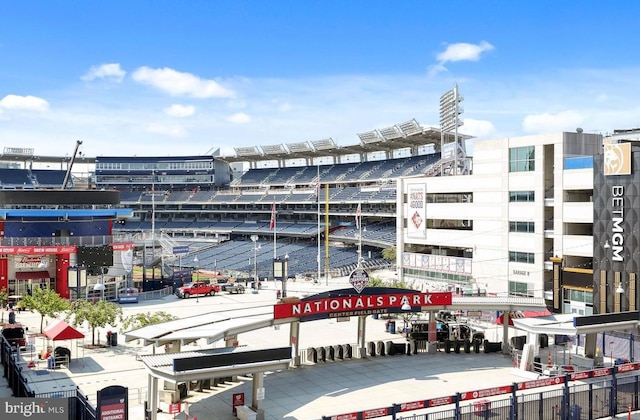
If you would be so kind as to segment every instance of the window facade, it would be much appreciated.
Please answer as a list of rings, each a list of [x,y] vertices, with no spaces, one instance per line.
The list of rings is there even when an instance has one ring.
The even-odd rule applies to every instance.
[[[509,251],[509,262],[525,263],[530,264],[534,264],[535,262],[535,255],[536,254],[532,253],[513,251]]]
[[[535,192],[533,191],[513,191],[509,192],[509,201],[512,202],[534,202],[535,200]]]
[[[513,281],[509,281],[509,295],[528,297],[534,297],[533,290],[533,284],[529,283],[517,282]]]
[[[509,172],[527,172],[535,170],[535,146],[525,146],[527,147],[511,148],[509,150]]]
[[[514,221],[510,221],[509,224],[509,231],[511,232],[530,233],[534,233],[534,228],[535,224],[534,222]]]

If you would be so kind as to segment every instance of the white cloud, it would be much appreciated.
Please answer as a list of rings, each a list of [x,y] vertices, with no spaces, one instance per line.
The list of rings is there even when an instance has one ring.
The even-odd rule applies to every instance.
[[[531,133],[545,133],[565,130],[572,131],[586,120],[581,113],[573,110],[568,110],[556,114],[546,113],[528,115],[524,117],[522,126],[524,131]]]
[[[291,110],[291,106],[290,103],[286,102],[278,105],[278,110],[281,112],[287,112]]]
[[[463,126],[459,128],[459,132],[470,135],[480,138],[486,138],[492,135],[497,131],[494,125],[491,121],[473,119],[469,118],[465,118]]]
[[[235,97],[235,92],[221,86],[218,82],[208,79],[202,79],[190,73],[179,72],[171,68],[152,69],[148,67],[141,67],[133,73],[132,78],[136,81],[156,88],[168,93],[173,96],[187,96],[197,98],[231,98]]]
[[[251,117],[248,115],[244,113],[236,113],[226,118],[227,121],[236,124],[242,124],[247,123],[251,121]]]
[[[153,123],[148,125],[145,129],[148,132],[176,138],[181,138],[186,137],[187,134],[185,129],[179,125],[166,125],[155,123]]]
[[[476,62],[480,60],[482,54],[495,48],[493,45],[485,41],[483,41],[478,44],[462,43],[448,44],[445,50],[436,55],[437,63],[429,67],[429,71],[430,75],[434,75],[439,72],[447,71],[445,64],[450,62],[467,61],[471,61]]]
[[[44,99],[33,96],[25,96],[11,95],[6,95],[6,96],[0,100],[0,108],[19,110],[37,111],[42,112],[49,110],[49,103]]]
[[[117,82],[121,82],[126,75],[126,71],[122,70],[119,63],[110,63],[108,64],[104,64],[97,66],[92,66],[86,74],[81,77],[82,80],[87,81],[91,81],[97,79],[105,79]]]
[[[169,116],[177,117],[182,118],[191,116],[195,114],[195,107],[191,105],[186,105],[174,104],[164,109],[165,114]]]

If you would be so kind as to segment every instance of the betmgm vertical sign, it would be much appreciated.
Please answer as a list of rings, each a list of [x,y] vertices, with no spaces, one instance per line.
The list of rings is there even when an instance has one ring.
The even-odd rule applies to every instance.
[[[426,239],[426,184],[409,184],[407,187],[407,199],[406,212],[405,216],[407,220],[407,235],[409,238]]]
[[[633,257],[639,248],[640,242],[637,235],[633,233],[640,229],[640,171],[633,171],[640,163],[640,152],[633,153],[632,143],[603,143],[603,154],[594,157],[594,176],[593,271],[594,289],[593,303],[594,313],[605,313],[636,310],[636,275],[640,270],[638,258]]]
[[[611,228],[610,236],[611,242],[610,246],[612,252],[611,257],[612,261],[624,262],[624,256],[623,251],[625,236],[624,226],[625,204],[625,185],[614,183],[611,187]],[[620,144],[604,144],[604,176],[625,175],[631,175],[631,143],[622,143]]]

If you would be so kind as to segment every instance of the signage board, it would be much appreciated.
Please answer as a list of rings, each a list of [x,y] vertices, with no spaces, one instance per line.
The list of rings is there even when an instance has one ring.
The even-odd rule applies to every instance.
[[[335,318],[386,313],[390,311],[396,311],[406,303],[413,307],[446,306],[452,303],[452,292],[439,292],[425,293],[408,290],[406,293],[395,293],[375,295],[360,295],[340,296],[274,304],[274,319],[294,318],[312,318],[316,319],[325,318]]]
[[[234,393],[232,396],[232,406],[233,414],[237,416],[237,411],[236,407],[245,405],[245,397],[244,393]]]
[[[357,292],[360,294],[369,282],[369,275],[364,269],[360,268],[356,268],[351,274],[349,280],[350,283]]]
[[[190,250],[189,245],[185,245],[181,246],[174,246],[173,249],[173,255],[177,255],[188,254]]]

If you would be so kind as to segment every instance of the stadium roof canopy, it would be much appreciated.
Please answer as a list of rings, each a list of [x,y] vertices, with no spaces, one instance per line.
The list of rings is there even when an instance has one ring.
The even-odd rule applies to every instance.
[[[424,128],[414,119],[397,125],[358,134],[360,142],[354,145],[340,146],[336,145],[332,138],[313,141],[298,142],[276,145],[245,147],[235,148],[236,156],[223,156],[219,158],[229,162],[241,162],[267,160],[280,160],[338,156],[395,150],[433,144],[438,151],[441,140],[441,129],[429,127]],[[462,139],[469,139],[473,137],[459,133],[458,137]]]

